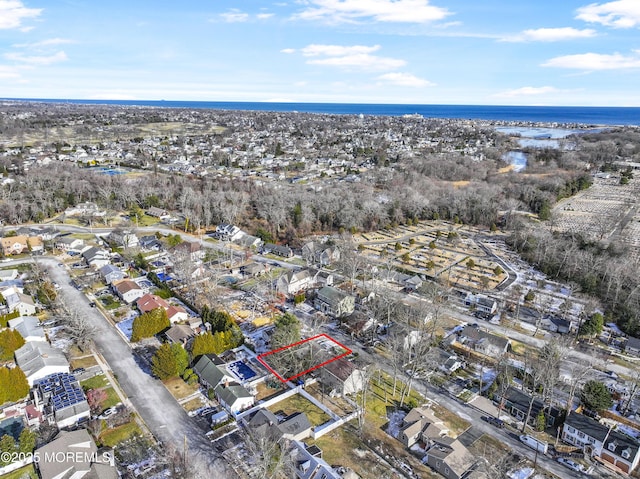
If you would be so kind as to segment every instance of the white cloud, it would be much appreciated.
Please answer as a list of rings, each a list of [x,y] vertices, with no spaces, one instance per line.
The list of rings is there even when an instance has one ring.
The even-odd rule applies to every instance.
[[[20,53],[7,53],[3,56],[8,59],[30,65],[48,65],[59,62],[67,60],[68,58],[64,51],[60,51],[52,55],[46,56],[27,56]]]
[[[334,23],[353,22],[364,20],[371,20],[379,22],[418,23],[426,23],[440,20],[451,14],[447,9],[430,5],[429,0],[308,0],[306,9],[293,17],[305,20],[320,20]]]
[[[516,89],[508,90],[497,94],[494,96],[511,98],[525,96],[531,96],[542,95],[552,93],[556,93],[559,91],[554,87],[550,86],[536,87],[527,86]]]
[[[577,29],[570,27],[563,27],[561,28],[543,28],[526,30],[519,34],[514,36],[501,38],[502,41],[511,42],[552,42],[593,37],[597,35],[596,31],[592,29]]]
[[[348,69],[353,68],[359,68],[371,71],[387,71],[399,68],[406,64],[405,60],[393,58],[377,56],[372,54],[380,49],[380,45],[367,46],[363,45],[344,46],[340,45],[333,45],[311,44],[299,50],[302,55],[306,57],[322,57],[316,58],[308,59],[306,64],[332,66]],[[281,53],[293,53],[297,50],[291,49],[283,49]]]
[[[311,44],[300,50],[304,56],[340,56],[364,54],[372,53],[380,49],[380,45],[369,46],[359,45],[349,46],[331,45]]]
[[[230,23],[234,23],[245,22],[249,19],[249,15],[236,9],[233,9],[228,12],[220,14],[220,16],[225,22]]]
[[[274,16],[274,14],[272,13],[259,13],[261,14],[257,14],[257,18],[261,20],[268,19]]]
[[[632,55],[623,55],[619,53],[609,54],[588,53],[562,56],[553,58],[542,64],[542,66],[584,70],[588,71],[603,70],[614,70],[640,68],[640,51],[634,51]]]
[[[0,29],[7,29],[20,28],[23,21],[21,20],[39,16],[43,9],[26,8],[20,0],[0,0]]]
[[[292,54],[296,52],[296,50],[291,48],[285,48],[287,49],[283,49],[279,52],[287,54]]]
[[[435,86],[435,84],[427,80],[417,77],[414,75],[409,73],[395,72],[391,72],[378,76],[377,79],[384,82],[394,84],[399,86],[416,87],[424,87]]]
[[[20,74],[18,73],[17,69],[8,66],[0,65],[0,79],[15,79],[20,78]]]
[[[384,71],[391,70],[405,66],[407,64],[404,60],[365,54],[354,54],[342,56],[331,56],[326,58],[309,60],[306,62],[310,64],[332,66],[347,68],[358,68],[370,71]]]
[[[18,48],[32,48],[36,49],[44,47],[65,44],[70,44],[75,42],[69,39],[57,38],[52,38],[32,43],[14,44],[13,47]]]
[[[599,4],[594,3],[577,9],[576,18],[590,23],[597,23],[616,28],[631,28],[640,25],[640,2],[637,0],[618,0],[610,2]]]

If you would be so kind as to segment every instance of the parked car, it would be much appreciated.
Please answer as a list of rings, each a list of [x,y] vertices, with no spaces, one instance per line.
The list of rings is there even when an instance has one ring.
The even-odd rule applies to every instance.
[[[481,419],[486,422],[487,422],[492,425],[499,428],[504,428],[505,424],[503,420],[490,416],[482,416]]]
[[[577,463],[570,459],[562,457],[561,457],[557,459],[557,462],[577,472],[581,472],[584,470],[584,466],[581,464]]]
[[[85,368],[80,367],[75,369],[70,372],[74,375],[79,374],[81,374],[85,372]]]
[[[546,454],[548,450],[548,443],[544,441],[539,440],[533,436],[527,435],[520,435],[519,440],[529,447],[543,454]]]

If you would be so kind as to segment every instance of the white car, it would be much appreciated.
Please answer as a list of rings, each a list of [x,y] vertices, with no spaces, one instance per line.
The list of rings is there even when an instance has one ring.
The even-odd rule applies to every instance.
[[[557,459],[559,463],[577,472],[581,472],[584,470],[584,466],[581,464],[575,462],[570,459],[562,457],[561,457]]]

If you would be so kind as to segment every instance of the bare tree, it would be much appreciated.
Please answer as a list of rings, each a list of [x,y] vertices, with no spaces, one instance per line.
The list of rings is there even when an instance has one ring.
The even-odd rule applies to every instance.
[[[570,387],[565,408],[567,416],[571,413],[574,399],[577,388],[593,377],[595,372],[594,366],[591,364],[577,363],[571,362],[569,369],[570,378],[568,383]]]
[[[68,314],[65,325],[66,330],[73,341],[82,351],[86,351],[91,345],[93,337],[96,332],[96,327],[90,323],[89,318],[76,311],[73,311]]]
[[[256,429],[246,428],[241,431],[245,447],[248,453],[248,457],[253,459],[250,465],[254,473],[254,477],[261,479],[274,479],[279,477],[285,472],[290,470],[291,455],[287,453],[285,441],[272,434],[269,428],[264,428]]]

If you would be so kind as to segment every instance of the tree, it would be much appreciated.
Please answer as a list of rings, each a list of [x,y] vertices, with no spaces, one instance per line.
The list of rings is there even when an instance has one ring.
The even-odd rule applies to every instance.
[[[604,325],[604,316],[600,313],[595,313],[582,324],[579,330],[579,334],[584,336],[588,336],[592,337],[597,336],[602,332]]]
[[[524,299],[526,302],[530,302],[534,300],[535,298],[535,293],[531,290],[530,290],[525,294]]]
[[[66,331],[77,346],[83,351],[88,348],[96,331],[96,329],[94,325],[90,323],[89,318],[75,311],[68,314],[65,326]]]
[[[152,371],[159,379],[163,380],[179,376],[182,374],[188,365],[188,354],[180,344],[173,344],[163,343],[152,358]]]
[[[256,429],[246,428],[243,432],[244,445],[252,460],[253,471],[255,472],[255,476],[260,479],[274,479],[280,477],[295,477],[295,472],[292,476],[292,455],[287,453],[285,449],[285,443],[278,440],[276,436],[267,428],[260,428]]]
[[[545,430],[546,424],[546,417],[544,413],[544,409],[541,409],[535,419],[535,429],[537,432],[541,432]]]
[[[0,360],[4,361],[8,361],[12,359],[14,352],[25,344],[25,341],[18,331],[10,329],[5,329],[7,330],[0,331]]]
[[[154,309],[135,318],[133,324],[131,341],[136,342],[143,338],[152,337],[170,326],[170,322],[167,315],[167,312],[164,308],[160,307]]]
[[[301,328],[299,319],[294,315],[290,313],[286,313],[276,318],[274,325],[275,325],[275,329],[271,337],[271,344],[273,349],[276,349],[300,341],[301,337],[300,328]]]
[[[27,396],[29,393],[30,388],[24,373],[19,367],[10,368],[0,367],[0,405],[8,401],[17,401]]]
[[[19,452],[27,454],[31,453],[35,449],[36,443],[36,433],[25,427],[21,432],[18,443],[19,443]]]
[[[4,466],[9,464],[14,461],[12,461],[12,454],[16,452],[16,445],[14,440],[12,436],[5,434],[0,439],[0,466]]]
[[[604,384],[595,380],[590,380],[585,383],[582,390],[580,398],[583,405],[588,409],[596,411],[608,409],[613,405],[613,401],[611,395]]]
[[[194,359],[206,354],[214,354],[216,351],[214,336],[208,330],[206,333],[198,335],[194,339],[192,343],[191,350],[191,354]]]
[[[470,257],[466,263],[466,267],[469,269],[471,269],[475,268],[476,265],[474,260],[471,258]]]
[[[87,401],[92,411],[96,412],[100,411],[101,406],[103,402],[108,398],[107,394],[105,390],[101,388],[97,388],[89,390],[86,394]]]

